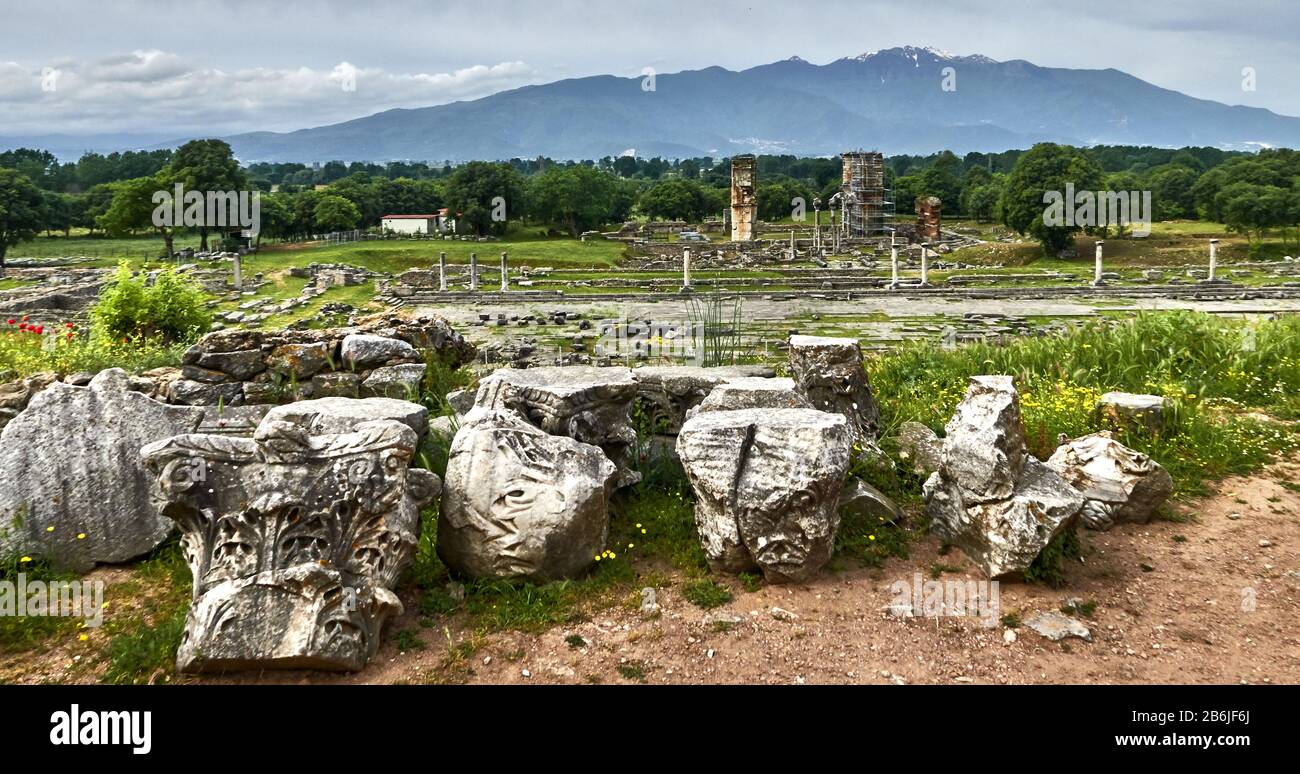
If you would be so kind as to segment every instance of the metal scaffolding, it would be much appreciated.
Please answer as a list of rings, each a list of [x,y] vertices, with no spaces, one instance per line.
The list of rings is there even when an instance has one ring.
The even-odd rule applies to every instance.
[[[878,152],[851,151],[842,154],[842,183],[838,203],[841,209],[840,228],[845,238],[868,238],[893,235],[896,212],[892,192],[886,185],[884,155]]]

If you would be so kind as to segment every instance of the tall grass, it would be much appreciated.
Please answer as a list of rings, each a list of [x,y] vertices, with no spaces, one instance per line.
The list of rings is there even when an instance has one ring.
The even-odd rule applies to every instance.
[[[1296,446],[1295,432],[1248,416],[1246,409],[1263,410],[1282,417],[1293,416],[1300,385],[1300,315],[1260,322],[1230,321],[1194,311],[1143,313],[1128,321],[1099,321],[1058,336],[1018,339],[1007,345],[979,343],[948,351],[929,343],[915,343],[875,359],[867,366],[880,404],[886,435],[904,421],[918,421],[940,432],[964,394],[970,376],[981,374],[1007,374],[1015,376],[1031,451],[1041,457],[1051,454],[1060,433],[1072,437],[1104,429],[1115,429],[1121,441],[1152,456],[1171,471],[1182,493],[1202,491],[1205,480],[1252,471],[1278,451]],[[1108,427],[1094,409],[1103,393],[1112,391],[1160,394],[1171,401],[1167,428],[1157,435],[1141,429]]]

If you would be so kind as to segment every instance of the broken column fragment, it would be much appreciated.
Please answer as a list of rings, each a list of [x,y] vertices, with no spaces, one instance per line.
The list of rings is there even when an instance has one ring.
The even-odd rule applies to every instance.
[[[789,358],[791,375],[801,392],[817,409],[841,414],[846,417],[857,441],[873,441],[878,437],[879,411],[872,394],[859,343],[856,339],[795,335],[790,337]]]
[[[1018,398],[1010,376],[975,376],[947,427],[939,468],[925,483],[923,490],[933,529],[942,539],[961,548],[991,579],[1023,572],[1058,534],[1069,528],[1084,505],[1084,498],[1057,473],[1026,452]]]
[[[807,409],[750,409],[729,411],[703,411],[694,415],[681,429],[676,448],[696,496],[695,515],[697,529],[710,566],[717,571],[736,572],[759,569],[770,582],[801,581],[809,578],[830,560],[840,519],[838,506],[854,438],[845,418],[837,414]]]
[[[420,509],[438,493],[442,482],[430,471],[408,467],[417,447],[417,434],[400,421],[380,420],[357,425],[355,432],[314,436],[300,424],[264,419],[253,439],[203,434],[180,435],[148,445],[140,453],[157,476],[167,501],[162,513],[181,527],[183,550],[194,577],[193,600],[176,660],[180,671],[205,672],[247,669],[297,669],[360,670],[377,651],[384,621],[404,609],[393,590],[402,571],[414,557],[419,537]]]
[[[1127,447],[1115,440],[1108,430],[1072,440],[1058,447],[1046,464],[1082,493],[1088,502],[1081,515],[1082,522],[1090,528],[1104,530],[1119,522],[1147,523],[1173,491],[1173,480],[1168,472],[1148,456]]]

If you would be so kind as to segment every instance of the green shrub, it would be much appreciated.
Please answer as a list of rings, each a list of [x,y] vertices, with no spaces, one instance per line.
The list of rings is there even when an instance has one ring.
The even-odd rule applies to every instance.
[[[130,339],[159,340],[168,343],[190,340],[205,332],[211,325],[212,317],[206,306],[206,297],[201,288],[169,267],[159,270],[153,283],[147,285],[144,275],[134,275],[127,264],[123,262],[108,282],[91,312],[92,330],[96,336],[113,340]]]

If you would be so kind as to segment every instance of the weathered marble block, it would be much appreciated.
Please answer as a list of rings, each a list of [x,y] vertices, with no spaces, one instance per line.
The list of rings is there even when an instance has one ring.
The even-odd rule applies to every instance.
[[[1073,528],[1074,519],[1084,507],[1084,498],[1052,469],[1026,452],[1018,396],[1010,376],[973,376],[965,397],[947,426],[938,469],[926,480],[923,491],[934,533],[960,548],[992,579],[1026,571],[1042,550],[1062,531]]]
[[[926,478],[938,469],[941,463],[944,441],[926,425],[911,421],[900,424],[895,439],[899,453],[912,473],[922,478]]]
[[[717,386],[696,406],[687,411],[687,420],[699,412],[734,410],[757,408],[815,408],[797,389],[795,382],[788,378],[743,377],[729,380]]]
[[[1170,403],[1164,396],[1118,392],[1109,392],[1102,395],[1098,405],[1098,412],[1105,418],[1119,426],[1144,427],[1156,434],[1163,429]]]
[[[188,672],[304,668],[358,671],[376,653],[384,620],[403,611],[393,589],[401,572],[413,560],[418,542],[421,507],[437,495],[442,483],[429,471],[408,467],[417,446],[416,432],[398,421],[380,420],[358,425],[354,432],[313,436],[300,425],[267,419],[252,438],[194,434],[176,436],[146,446],[140,453],[160,482],[167,501],[162,513],[180,525],[183,551],[194,576],[193,600],[177,657],[178,669]]]
[[[678,433],[690,410],[696,407],[718,386],[737,379],[773,376],[773,370],[764,366],[732,366],[710,367],[686,366],[650,366],[636,369],[632,372],[638,383],[638,402],[649,426],[657,434],[674,435]]]
[[[1173,491],[1173,479],[1167,471],[1148,456],[1127,447],[1115,440],[1108,430],[1072,440],[1058,447],[1046,464],[1082,493],[1089,502],[1080,516],[1086,527],[1103,530],[1122,522],[1147,523]]]
[[[790,371],[800,391],[817,409],[841,414],[847,419],[857,441],[875,441],[878,433],[879,411],[872,393],[859,344],[856,339],[795,335],[790,337],[789,355]]]
[[[839,414],[806,409],[755,409],[699,412],[686,422],[677,438],[677,451],[696,496],[695,521],[710,566],[718,571],[735,572],[759,569],[770,582],[800,581],[810,577],[830,560],[840,519],[838,508],[854,438],[845,418]]]
[[[543,431],[600,447],[619,470],[618,486],[634,484],[641,478],[633,468],[636,435],[631,423],[631,414],[638,387],[630,369],[618,367],[571,366],[522,369],[502,368],[482,380],[476,398],[476,408],[492,410],[510,410]]]
[[[457,432],[450,449],[438,529],[438,551],[446,565],[469,578],[523,578],[540,582],[575,577],[591,566],[605,547],[609,521],[608,497],[616,476],[616,467],[598,447],[563,436],[549,435],[519,418],[514,412],[473,409]]]
[[[170,521],[159,514],[160,495],[156,481],[138,458],[141,446],[173,435],[195,431],[204,419],[205,409],[166,405],[130,389],[130,377],[119,368],[102,371],[85,388],[56,382],[34,395],[29,405],[0,431],[0,557],[24,554],[46,558],[62,568],[86,572],[98,562],[124,562],[160,546],[174,528]]]

